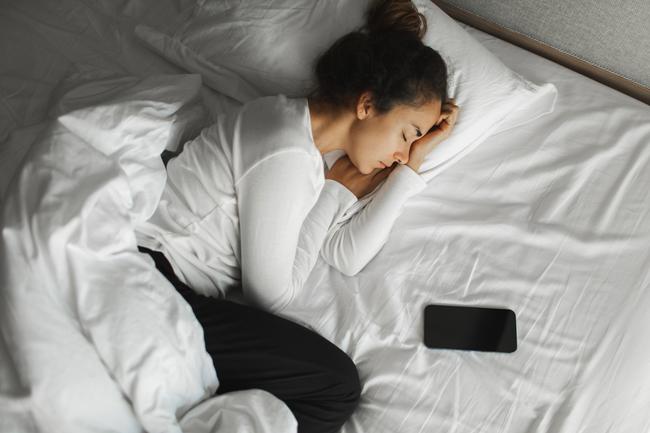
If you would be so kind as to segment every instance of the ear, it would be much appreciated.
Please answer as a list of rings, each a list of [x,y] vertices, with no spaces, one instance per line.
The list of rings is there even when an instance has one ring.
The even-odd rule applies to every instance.
[[[362,120],[368,117],[370,113],[373,106],[372,101],[372,95],[370,91],[364,91],[359,97],[357,101],[355,113],[358,119]]]

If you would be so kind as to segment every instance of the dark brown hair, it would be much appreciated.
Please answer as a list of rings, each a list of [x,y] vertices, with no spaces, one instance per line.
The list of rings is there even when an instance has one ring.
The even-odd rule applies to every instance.
[[[411,0],[381,0],[373,2],[366,13],[366,27],[370,32],[391,31],[399,30],[409,32],[415,34],[420,40],[424,36],[427,30],[427,25],[426,18],[417,9]]]
[[[365,91],[371,91],[375,109],[381,114],[388,112],[396,105],[408,105],[417,107],[437,99],[444,103],[447,99],[447,66],[437,51],[426,45],[421,40],[427,30],[426,19],[410,0],[374,0],[366,11],[366,24],[358,30],[348,33],[339,39],[316,60],[315,68],[316,86],[308,96],[337,108],[350,106]]]

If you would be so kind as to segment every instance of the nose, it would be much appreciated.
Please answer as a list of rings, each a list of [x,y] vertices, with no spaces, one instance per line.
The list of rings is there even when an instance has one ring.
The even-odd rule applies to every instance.
[[[400,164],[407,164],[409,159],[409,149],[407,146],[406,151],[401,151],[395,152],[393,156],[394,160],[398,162]]]

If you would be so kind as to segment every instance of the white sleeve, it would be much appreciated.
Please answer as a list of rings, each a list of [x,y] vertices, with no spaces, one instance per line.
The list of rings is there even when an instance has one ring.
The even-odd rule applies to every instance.
[[[241,248],[241,271],[242,289],[247,299],[268,310],[276,312],[285,307],[300,290],[314,266],[326,235],[332,224],[357,200],[353,193],[336,181],[326,179],[319,195],[313,183],[313,159],[305,152],[290,151],[272,156],[259,163],[244,174],[237,184]]]
[[[400,214],[404,203],[412,196],[418,193],[426,186],[426,182],[417,172],[405,165],[399,165],[390,174],[371,201],[360,211],[342,224],[334,225],[326,237],[321,252],[323,259],[344,274],[350,276],[357,274],[379,251],[386,241],[395,221]]]

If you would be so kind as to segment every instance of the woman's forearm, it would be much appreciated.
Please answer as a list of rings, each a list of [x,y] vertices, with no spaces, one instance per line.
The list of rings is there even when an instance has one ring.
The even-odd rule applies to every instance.
[[[404,204],[407,200],[425,187],[426,183],[417,173],[407,166],[398,166],[379,189],[374,197],[364,208],[342,224],[334,226],[325,239],[320,255],[331,265],[346,275],[351,276],[356,274],[370,262],[386,242],[395,221],[401,213]]]

